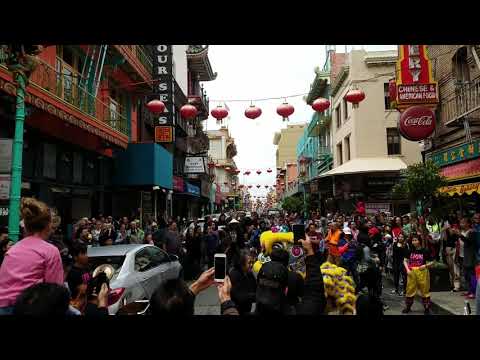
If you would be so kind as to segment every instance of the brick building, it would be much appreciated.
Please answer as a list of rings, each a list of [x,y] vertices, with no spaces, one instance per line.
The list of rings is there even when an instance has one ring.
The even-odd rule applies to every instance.
[[[478,208],[479,200],[476,192],[480,183],[480,62],[479,57],[480,49],[479,45],[429,45],[428,49],[435,79],[438,83],[440,104],[437,109],[437,118],[436,131],[431,142],[426,146],[425,153],[426,159],[431,159],[440,166],[442,172],[447,178],[451,186],[441,190],[453,196],[459,196],[459,203],[461,207]]]

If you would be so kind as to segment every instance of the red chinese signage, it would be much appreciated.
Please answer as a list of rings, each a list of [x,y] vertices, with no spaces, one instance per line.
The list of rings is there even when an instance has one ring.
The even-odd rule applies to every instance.
[[[480,175],[480,159],[471,160],[467,161],[457,164],[441,168],[441,174],[450,180],[455,180],[459,179],[468,178]]]
[[[404,108],[412,104],[434,104],[438,103],[438,89],[437,84],[434,80],[432,70],[432,65],[427,53],[426,45],[399,45],[399,59],[397,62],[397,72],[396,76],[397,92],[397,103],[400,108]]]
[[[412,106],[402,113],[399,122],[399,131],[403,137],[411,141],[417,141],[425,139],[431,135],[435,129],[435,114],[431,109],[421,106]]]
[[[155,142],[160,143],[172,143],[173,141],[173,127],[171,126],[156,126],[155,129]]]
[[[184,192],[184,190],[185,186],[184,181],[182,177],[174,176],[173,177],[173,187],[174,191],[180,192]]]

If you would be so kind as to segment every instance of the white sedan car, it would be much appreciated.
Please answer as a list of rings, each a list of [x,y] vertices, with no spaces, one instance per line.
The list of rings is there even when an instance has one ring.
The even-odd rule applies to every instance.
[[[94,272],[103,271],[111,273],[110,286],[111,290],[109,295],[108,308],[109,314],[116,314],[122,306],[140,300],[149,300],[159,285],[168,280],[172,279],[176,279],[182,276],[182,267],[176,255],[171,255],[156,246],[144,244],[130,245],[117,245],[88,248],[89,268]]]

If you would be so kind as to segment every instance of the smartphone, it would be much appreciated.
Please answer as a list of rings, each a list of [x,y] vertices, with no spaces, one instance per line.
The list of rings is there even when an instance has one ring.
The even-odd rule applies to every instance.
[[[305,239],[305,228],[303,224],[294,224],[292,225],[292,229],[294,236],[294,243],[297,245],[300,239]]]
[[[224,281],[226,274],[226,254],[222,254],[218,253],[220,254],[215,254],[214,259],[214,270],[215,268],[214,281],[217,282],[224,282]]]

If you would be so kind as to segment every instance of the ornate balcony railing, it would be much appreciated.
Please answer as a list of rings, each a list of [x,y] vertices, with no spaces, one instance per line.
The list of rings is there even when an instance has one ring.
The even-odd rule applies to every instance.
[[[118,131],[126,135],[128,135],[127,120],[118,104],[112,103],[107,104],[91,94],[82,87],[78,85],[79,76],[74,74],[70,75],[59,73],[52,67],[40,59],[40,63],[32,74],[29,81],[39,87],[48,92],[60,101],[70,105],[82,112],[106,124],[113,129]]]
[[[467,84],[458,87],[455,91],[455,95],[446,100],[442,101],[440,113],[442,123],[447,125],[452,124],[461,119],[474,115],[480,119],[480,77]]]

